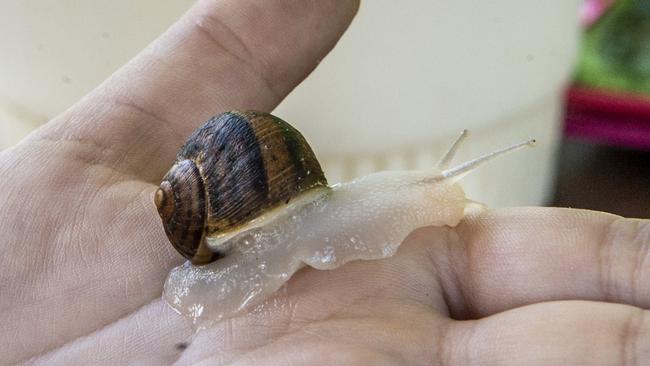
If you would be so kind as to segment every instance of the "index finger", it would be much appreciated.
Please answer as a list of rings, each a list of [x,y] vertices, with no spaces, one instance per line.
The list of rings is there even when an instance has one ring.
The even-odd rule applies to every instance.
[[[334,1],[294,1],[290,0],[258,1],[251,0],[215,1],[200,1],[163,35],[81,101],[31,137],[93,146],[95,156],[83,158],[156,183],[169,166],[177,150],[191,132],[210,116],[232,109],[251,109],[270,111],[310,72],[333,46],[352,20],[358,6],[358,0]]]
[[[448,245],[449,261],[438,265],[447,266],[457,283],[446,288],[457,288],[456,292],[448,297],[451,313],[456,318],[473,318],[486,316],[517,307],[540,302],[559,300],[591,300],[617,302],[650,309],[650,220],[628,219],[601,212],[582,210],[537,207],[495,210],[483,215],[468,217],[457,229],[461,245]]]

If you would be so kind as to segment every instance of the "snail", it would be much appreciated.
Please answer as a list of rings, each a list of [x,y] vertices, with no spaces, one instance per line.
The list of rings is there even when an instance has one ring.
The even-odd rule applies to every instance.
[[[370,260],[391,257],[410,232],[424,226],[456,226],[463,217],[466,207],[478,204],[466,198],[458,180],[481,164],[497,156],[534,143],[530,140],[491,153],[452,168],[448,166],[468,131],[463,131],[434,169],[419,171],[382,171],[349,182],[329,186],[314,153],[300,132],[279,118],[267,113],[252,111],[230,111],[212,118],[192,134],[180,150],[173,165],[154,194],[154,199],[169,241],[188,261],[170,271],[164,286],[163,298],[172,308],[192,319],[196,324],[228,317],[267,298],[277,290],[298,270],[306,265],[319,269],[333,269],[353,260]]]

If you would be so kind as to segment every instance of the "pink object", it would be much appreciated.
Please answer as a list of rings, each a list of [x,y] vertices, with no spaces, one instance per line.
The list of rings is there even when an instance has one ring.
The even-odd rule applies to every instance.
[[[585,0],[581,8],[581,19],[583,26],[589,27],[600,18],[606,11],[610,7],[614,4],[615,0]]]
[[[567,105],[565,119],[565,136],[584,138],[603,143],[644,150],[650,150],[650,96],[644,96],[636,94],[628,94],[574,86],[569,89],[567,95]]]

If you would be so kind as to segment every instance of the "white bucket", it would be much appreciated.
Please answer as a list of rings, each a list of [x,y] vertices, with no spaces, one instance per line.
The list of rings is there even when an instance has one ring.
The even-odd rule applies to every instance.
[[[548,201],[553,177],[554,154],[558,140],[564,87],[570,75],[576,54],[579,35],[579,0],[534,1],[530,0],[460,1],[407,1],[373,0],[364,1],[355,21],[332,53],[324,59],[316,71],[276,109],[276,113],[296,125],[312,144],[331,181],[346,180],[372,171],[389,168],[427,168],[433,166],[462,128],[470,129],[470,135],[455,161],[461,161],[531,137],[540,141],[537,148],[518,152],[485,166],[462,182],[469,196],[494,206],[542,204]]]
[[[2,0],[0,4],[0,88],[0,149],[13,145],[30,131],[62,112],[99,84],[117,69],[128,61],[180,17],[195,1],[191,0],[166,1],[146,0],[131,1],[123,0],[106,1],[94,0],[81,1],[75,0]]]

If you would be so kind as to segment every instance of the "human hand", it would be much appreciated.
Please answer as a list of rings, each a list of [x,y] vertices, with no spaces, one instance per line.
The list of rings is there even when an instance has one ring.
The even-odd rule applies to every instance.
[[[222,322],[199,334],[185,351],[175,346],[192,335],[188,323],[162,303],[160,295],[166,273],[183,259],[169,246],[153,202],[153,193],[184,139],[208,117],[231,108],[271,110],[323,57],[346,28],[358,5],[356,1],[204,1],[200,2],[155,43],[79,103],[11,149],[0,153],[0,251],[0,331],[2,363],[30,360],[31,364],[197,364],[389,364],[474,363],[529,364],[642,362],[650,357],[650,323],[643,310],[650,302],[648,254],[650,231],[649,223],[582,211],[534,208],[497,211],[466,219],[458,228],[427,228],[416,231],[406,240],[395,257],[379,261],[355,262],[333,271],[302,270],[292,278],[287,289],[253,311]]]

